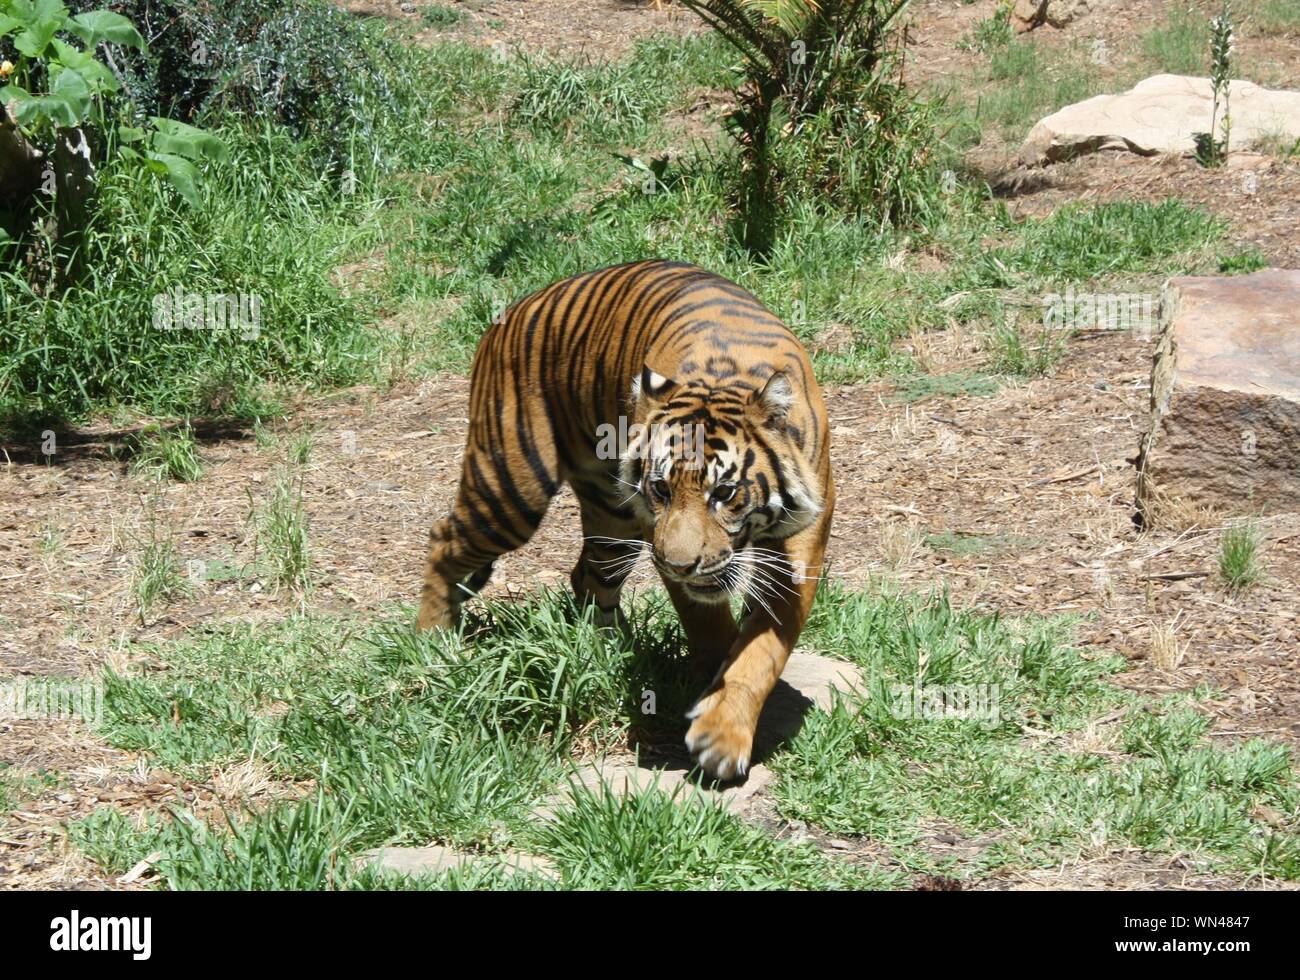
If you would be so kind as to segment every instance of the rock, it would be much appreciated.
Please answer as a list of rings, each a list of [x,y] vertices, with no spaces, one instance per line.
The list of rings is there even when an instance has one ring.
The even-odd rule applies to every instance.
[[[781,679],[764,706],[755,739],[754,762],[744,782],[721,784],[698,783],[690,777],[691,765],[686,758],[664,760],[654,766],[631,758],[611,759],[578,770],[574,775],[573,784],[596,790],[604,783],[616,796],[631,792],[643,792],[653,787],[669,794],[680,793],[683,797],[697,792],[707,799],[718,800],[734,812],[742,813],[754,799],[763,793],[774,778],[773,772],[759,761],[798,732],[808,711],[815,707],[825,710],[831,706],[836,691],[845,693],[862,685],[862,674],[853,665],[821,656],[796,651],[789,659]]]
[[[1046,11],[1050,0],[1017,0],[1011,12],[1011,22],[1017,33],[1023,33],[1042,25],[1046,20]]]
[[[511,852],[501,855],[471,854],[440,845],[422,847],[385,847],[365,852],[361,857],[362,863],[370,863],[382,869],[408,875],[433,874],[457,868],[498,866],[510,873],[531,872],[550,877],[558,876],[554,866],[547,858]]]
[[[1139,82],[1132,90],[1116,95],[1100,95],[1062,109],[1040,121],[1031,131],[1017,159],[1024,166],[1036,166],[1065,160],[1101,150],[1121,150],[1146,155],[1195,153],[1195,134],[1210,130],[1213,101],[1212,85],[1208,79],[1173,75],[1156,75]],[[1300,140],[1300,92],[1268,90],[1246,81],[1232,81],[1229,88],[1231,117],[1230,150],[1243,150],[1262,138],[1280,136],[1286,141]]]
[[[1062,28],[1091,12],[1102,4],[1105,0],[1019,0],[1012,9],[1011,22],[1018,33],[1023,33],[1043,25],[1045,23],[1057,28]]]
[[[1152,377],[1150,419],[1137,456],[1137,501],[1141,518],[1148,524],[1165,522],[1185,507],[1208,508],[1233,516],[1300,511],[1300,270],[1266,270],[1239,277],[1187,277],[1171,279],[1164,291]]]
[[[655,789],[682,800],[696,794],[706,800],[717,800],[734,813],[742,813],[754,799],[765,791],[774,778],[774,773],[762,763],[752,766],[745,781],[723,785],[694,782],[684,762],[660,767],[641,765],[632,759],[608,760],[581,768],[574,775],[573,785],[598,791],[603,784],[615,796],[644,792]]]
[[[1250,171],[1267,169],[1271,168],[1273,162],[1271,158],[1265,154],[1247,151],[1229,153],[1225,161],[1225,167],[1229,170],[1243,170]]]
[[[862,685],[861,672],[851,664],[821,656],[796,651],[790,657],[779,681],[765,704],[759,720],[755,741],[755,757],[762,757],[797,734],[809,709],[815,707],[825,710],[831,706],[836,691],[845,693]]]

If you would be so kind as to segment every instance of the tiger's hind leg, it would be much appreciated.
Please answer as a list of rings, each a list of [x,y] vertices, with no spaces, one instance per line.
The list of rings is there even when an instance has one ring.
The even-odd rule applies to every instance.
[[[623,625],[619,602],[623,584],[639,562],[648,560],[640,526],[631,513],[620,508],[618,503],[593,494],[587,488],[574,484],[579,496],[583,537],[583,549],[571,575],[571,583],[579,608],[594,607],[595,621],[601,625]]]
[[[437,627],[455,628],[459,621],[459,605],[488,583],[496,557],[524,546],[537,530],[558,484],[512,477],[491,464],[491,454],[471,440],[466,450],[461,481],[451,513],[433,526],[430,535],[430,549],[425,564],[417,628],[425,630]]]

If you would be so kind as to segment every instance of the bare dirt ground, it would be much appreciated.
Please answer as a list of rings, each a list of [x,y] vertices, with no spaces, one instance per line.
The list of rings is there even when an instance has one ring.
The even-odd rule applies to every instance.
[[[1204,706],[1214,717],[1214,739],[1263,735],[1299,744],[1300,514],[1265,521],[1267,579],[1239,597],[1216,585],[1217,523],[1141,532],[1133,525],[1133,457],[1147,412],[1150,344],[1123,333],[1077,337],[1052,377],[1006,388],[991,397],[939,396],[908,403],[889,382],[829,388],[839,500],[832,545],[834,571],[859,584],[884,577],[910,590],[946,587],[957,604],[1079,618],[1079,642],[1130,661],[1118,683],[1156,695],[1210,684],[1224,693]],[[0,483],[0,677],[48,674],[88,676],[122,660],[124,641],[178,636],[196,625],[231,619],[279,619],[301,601],[239,577],[195,583],[193,596],[142,622],[132,599],[132,561],[151,533],[172,534],[181,558],[246,568],[257,560],[253,513],[269,494],[293,435],[311,433],[314,450],[302,471],[316,581],[311,608],[361,616],[416,599],[427,528],[452,501],[466,421],[467,380],[446,375],[385,390],[363,387],[304,402],[271,447],[240,431],[209,434],[202,444],[206,473],[196,484],[155,486],[129,476],[108,450],[122,435],[101,426],[66,434],[49,465],[34,446],[8,445]],[[248,779],[193,785],[104,746],[77,725],[0,721],[0,765],[60,773],[60,784],[41,792],[0,828],[0,887],[121,887],[61,844],[60,825],[106,803],[132,808],[219,799],[248,792]],[[1102,157],[1052,169],[1048,183],[1011,202],[1022,213],[1045,213],[1071,200],[1183,196],[1226,218],[1240,241],[1254,243],[1276,264],[1300,265],[1300,169],[1272,161],[1262,168],[1256,194],[1234,194],[1240,173],[1207,174],[1185,161]],[[617,52],[630,39],[683,21],[650,5],[510,0],[468,8],[485,30],[544,46],[560,30]],[[1052,872],[1002,876],[992,887],[1224,887],[1226,880],[1190,877],[1179,861],[1111,851]],[[489,595],[565,584],[579,544],[576,505],[565,491],[528,547],[500,561]],[[956,58],[951,42],[993,5],[919,4],[912,60],[942,71]],[[936,374],[958,369],[975,357],[969,339],[952,332],[926,340],[923,356]],[[1186,648],[1180,666],[1162,670],[1151,661],[1153,626],[1170,624]],[[398,4],[356,2],[353,9],[395,8]],[[1156,4],[1126,4],[1131,19]]]
[[[488,0],[458,0],[451,2],[384,0],[344,0],[337,5],[357,14],[378,15],[411,22],[418,29],[421,42],[448,36],[488,46],[499,44],[566,57],[618,58],[627,53],[638,39],[657,34],[685,35],[705,30],[698,19],[665,0]],[[462,15],[455,24],[429,26],[422,17],[424,7],[452,7]]]

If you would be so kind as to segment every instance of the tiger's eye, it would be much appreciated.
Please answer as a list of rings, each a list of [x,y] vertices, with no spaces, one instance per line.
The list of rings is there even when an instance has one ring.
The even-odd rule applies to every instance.
[[[715,487],[712,493],[712,498],[715,502],[722,503],[726,503],[733,499],[738,489],[736,485],[732,484],[723,484]]]
[[[670,495],[671,489],[667,481],[662,479],[656,479],[651,482],[651,488],[657,497],[667,500]]]

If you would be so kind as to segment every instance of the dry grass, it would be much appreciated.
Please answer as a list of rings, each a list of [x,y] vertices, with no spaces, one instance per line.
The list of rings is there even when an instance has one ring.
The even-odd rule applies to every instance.
[[[920,554],[923,542],[923,532],[914,520],[900,521],[888,520],[880,526],[879,535],[880,552],[887,567],[896,572],[912,563]]]
[[[1150,625],[1151,635],[1151,661],[1160,670],[1177,670],[1184,661],[1187,650],[1186,643],[1180,640],[1178,634],[1178,615],[1172,621],[1162,623],[1153,621]]]

